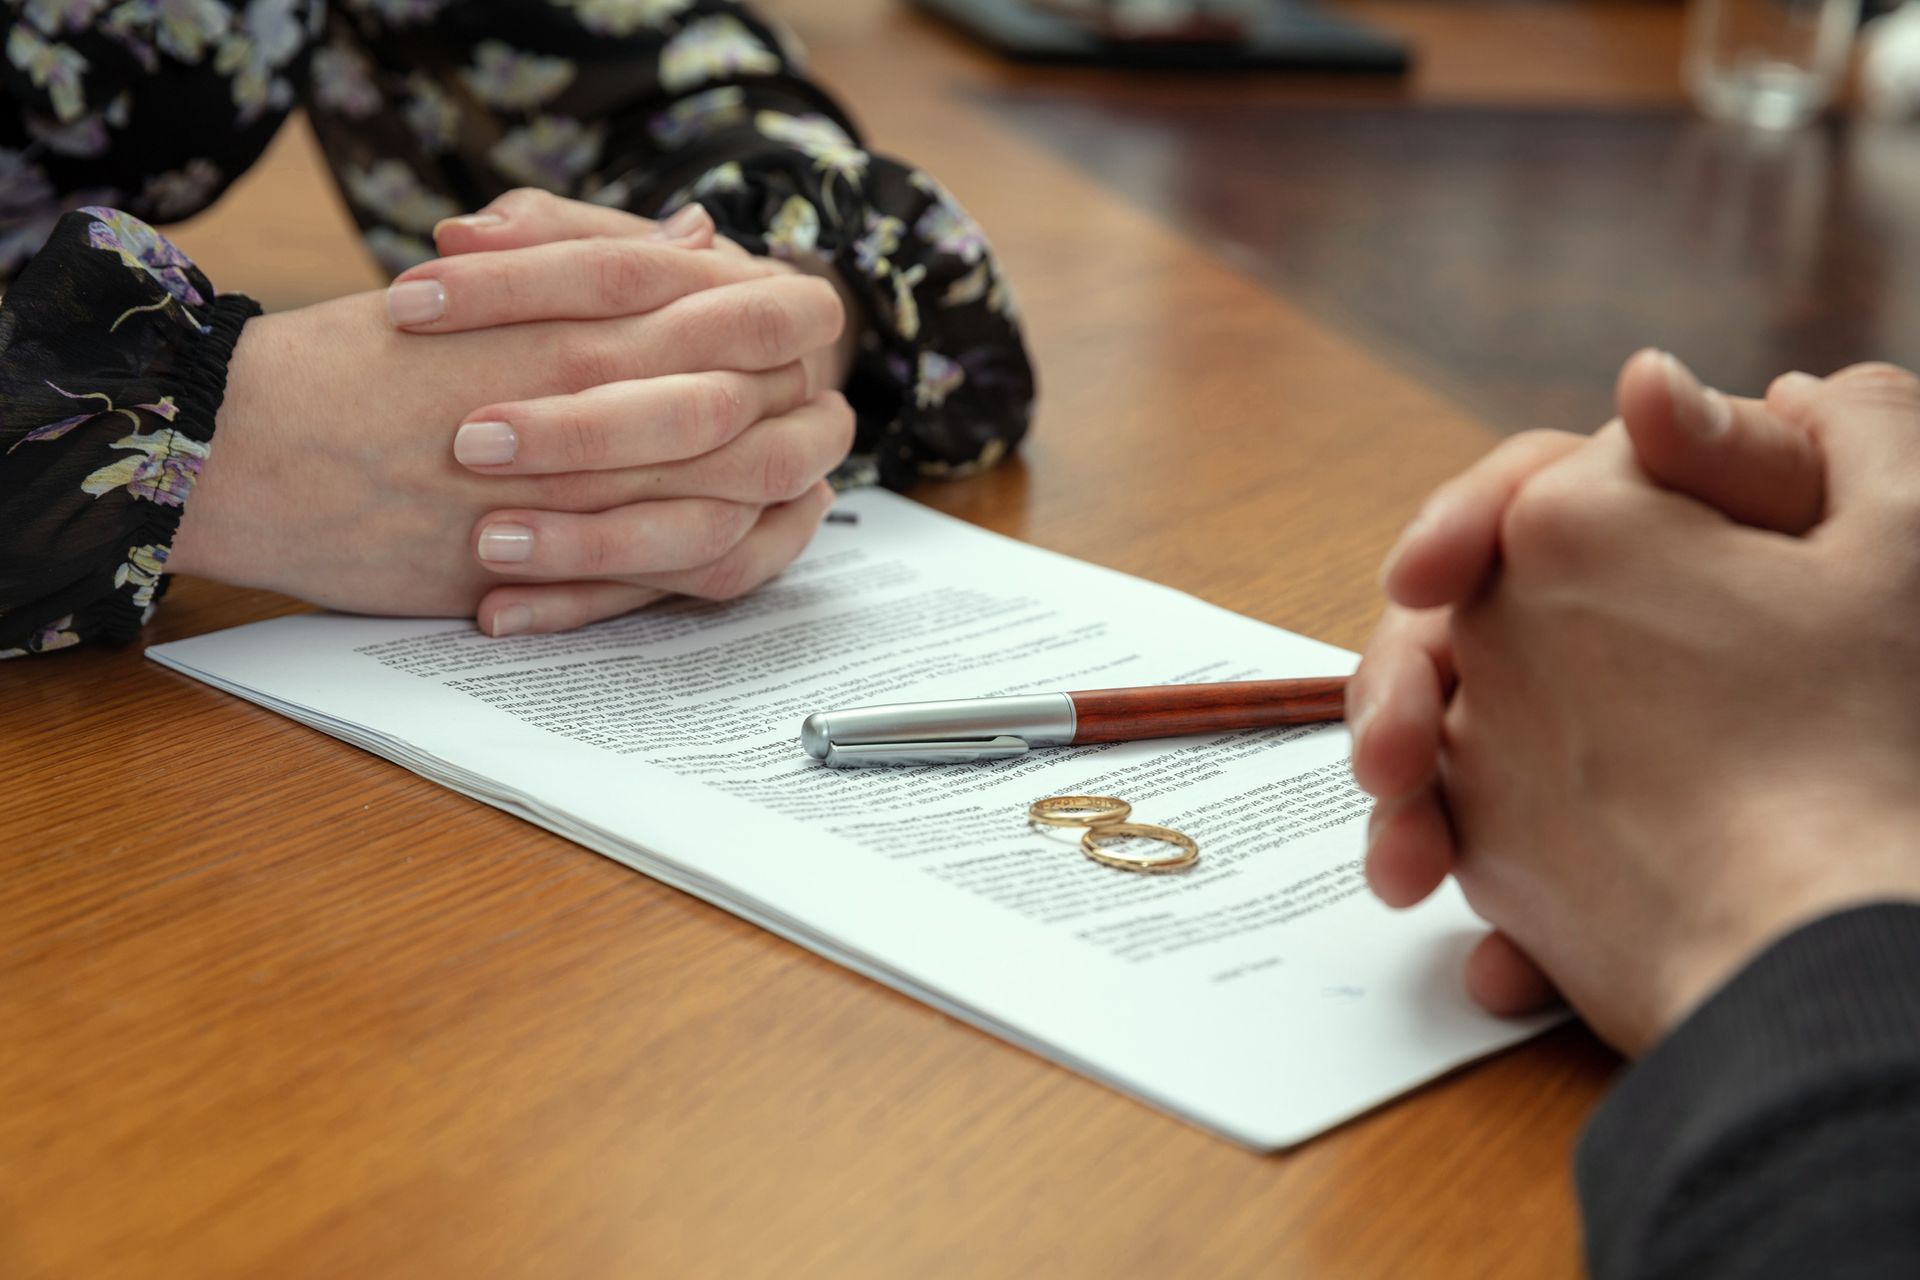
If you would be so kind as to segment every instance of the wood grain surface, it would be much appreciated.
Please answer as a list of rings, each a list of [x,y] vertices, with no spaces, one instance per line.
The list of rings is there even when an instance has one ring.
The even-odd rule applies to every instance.
[[[1824,373],[1866,358],[1920,366],[1920,145],[1920,128],[1862,119],[1780,135],[1715,126],[1682,106],[1500,105],[1390,101],[1239,101],[1151,87],[1099,92],[1058,85],[997,92],[983,107],[1267,283],[1318,320],[1356,337],[1375,355],[1443,391],[1501,430],[1596,427],[1611,415],[1614,383],[1626,355],[1649,344],[1679,353],[1711,386],[1753,396],[1788,368]]]
[[[1569,1159],[1579,1124],[1616,1066],[1584,1033],[1566,1029],[1465,1071],[1283,1157],[1252,1155],[962,1025],[563,840],[143,660],[137,647],[0,665],[0,1274],[8,1277],[1053,1276],[1561,1277],[1579,1272]],[[1493,435],[1483,421],[1191,240],[981,105],[993,92],[1074,82],[1005,66],[880,0],[797,0],[782,6],[879,143],[935,170],[986,223],[1019,287],[1041,371],[1044,407],[1025,456],[999,473],[918,493],[930,505],[1037,544],[1171,584],[1232,609],[1345,646],[1360,644],[1377,609],[1373,572],[1392,536],[1430,486],[1480,454]],[[1641,102],[1672,90],[1639,59],[1667,57],[1677,8],[1369,4],[1360,12],[1423,36],[1426,57],[1406,95],[1527,103],[1557,94]],[[291,129],[231,199],[179,236],[219,282],[283,307],[378,282],[353,245],[305,133]],[[275,597],[184,580],[159,612],[148,639],[170,640],[300,607]],[[1539,58],[1505,59],[1529,30],[1585,35]],[[1248,95],[1322,92],[1262,81]]]

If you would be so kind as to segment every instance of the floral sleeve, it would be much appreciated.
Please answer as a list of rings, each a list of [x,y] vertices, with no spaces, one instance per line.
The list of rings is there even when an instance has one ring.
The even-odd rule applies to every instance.
[[[126,640],[138,630],[167,586],[163,571],[183,507],[207,455],[231,353],[243,325],[259,308],[239,294],[216,297],[208,281],[177,249],[143,222],[111,209],[89,208],[68,214],[0,302],[0,634],[0,658],[61,648],[85,639]]]
[[[0,0],[0,104],[0,253],[0,281],[12,276],[39,247],[62,214],[86,206],[110,206],[153,221],[177,221],[207,208],[259,156],[294,106],[325,8],[318,0]]]
[[[832,265],[861,305],[861,348],[848,390],[861,423],[854,451],[838,480],[903,487],[924,476],[951,476],[995,463],[1022,437],[1030,415],[1035,385],[1008,287],[978,226],[931,176],[866,150],[843,110],[801,71],[798,51],[783,31],[737,0],[464,0],[351,0],[332,10],[326,43],[314,54],[309,102],[317,130],[371,249],[395,273],[432,254],[431,231],[437,219],[480,207],[510,187],[531,185],[656,216],[697,200],[714,213],[721,231],[755,252]]]
[[[1026,431],[1035,386],[1007,285],[980,230],[931,176],[866,150],[842,109],[801,71],[798,51],[776,26],[733,0],[0,0],[0,255],[0,283],[16,275],[0,312],[0,649],[9,655],[133,635],[164,587],[164,558],[213,429],[228,357],[253,304],[236,294],[216,299],[205,278],[139,218],[178,220],[203,210],[256,158],[295,105],[308,109],[343,193],[377,259],[395,272],[430,255],[433,223],[527,184],[656,216],[698,200],[748,249],[834,270],[859,303],[860,352],[847,389],[860,419],[855,449],[836,479],[903,487],[924,476],[952,476],[999,461]]]
[[[712,210],[721,229],[752,250],[788,259],[828,261],[858,298],[866,312],[858,358],[846,391],[861,421],[856,451],[841,479],[903,488],[922,477],[952,477],[993,466],[1019,441],[1028,423],[1036,387],[1015,316],[1013,296],[978,225],[932,176],[860,148],[844,119],[820,111],[797,115],[770,108],[749,109],[742,90],[718,90],[735,107],[705,112],[691,149],[707,167],[696,181],[659,202],[663,213],[695,199]]]

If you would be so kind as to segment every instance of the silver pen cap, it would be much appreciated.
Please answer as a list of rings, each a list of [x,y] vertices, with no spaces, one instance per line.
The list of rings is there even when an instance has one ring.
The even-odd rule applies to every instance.
[[[911,703],[858,708],[808,715],[801,727],[801,743],[809,755],[833,767],[980,761],[1022,755],[1028,748],[1068,745],[1076,729],[1075,709],[1068,695],[1058,693],[1010,697]]]

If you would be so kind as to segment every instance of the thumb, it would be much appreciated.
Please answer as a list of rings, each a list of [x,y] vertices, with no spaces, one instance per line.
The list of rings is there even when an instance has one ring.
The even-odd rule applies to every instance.
[[[1659,485],[1701,501],[1739,523],[1789,534],[1804,533],[1820,520],[1825,502],[1825,454],[1813,432],[1774,413],[1765,402],[1731,397],[1704,387],[1685,365],[1667,352],[1643,350],[1626,362],[1616,386],[1616,405],[1642,468]]]

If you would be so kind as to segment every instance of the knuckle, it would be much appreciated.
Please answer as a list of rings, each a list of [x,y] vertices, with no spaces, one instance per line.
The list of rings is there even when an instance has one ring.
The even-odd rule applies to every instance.
[[[508,254],[497,259],[480,263],[480,280],[483,293],[491,292],[502,317],[510,321],[523,318],[522,303],[524,284],[517,264],[519,260]]]
[[[1550,472],[1521,485],[1502,516],[1500,531],[1503,554],[1518,568],[1530,565],[1562,570],[1578,558],[1588,527],[1594,503],[1587,489],[1576,483],[1560,479]]]
[[[616,360],[613,352],[604,342],[575,331],[569,334],[558,350],[555,361],[561,382],[571,390],[578,391],[615,381]]]
[[[744,424],[747,408],[745,400],[733,379],[725,376],[700,378],[690,386],[686,400],[687,430],[702,453],[718,446],[735,436]]]
[[[782,434],[764,451],[759,470],[758,496],[765,502],[786,502],[801,496],[817,477],[811,474],[802,441],[788,439]]]
[[[727,600],[745,595],[757,585],[752,564],[744,555],[728,555],[696,573],[689,593],[706,599]]]
[[[650,275],[644,255],[635,243],[617,238],[576,241],[576,251],[582,255],[589,294],[603,311],[620,312],[630,308],[646,294]]]
[[[796,319],[788,302],[780,293],[772,290],[758,290],[742,299],[738,322],[748,352],[758,363],[765,365],[780,362],[787,353],[797,326]]]
[[[584,522],[576,543],[571,571],[590,578],[612,576],[624,570],[627,553],[627,540],[612,521],[590,518]]]
[[[557,460],[569,470],[591,470],[605,466],[609,456],[609,440],[601,422],[575,405],[557,411],[546,425],[551,449]]]
[[[1533,428],[1517,433],[1499,446],[1498,451],[1525,456],[1534,456],[1545,453],[1551,453],[1582,442],[1585,438],[1565,431],[1543,428]]]
[[[732,550],[740,538],[743,508],[731,503],[711,501],[700,503],[689,533],[689,555],[694,564],[707,565],[719,561]]]
[[[1536,473],[1544,466],[1588,442],[1588,438],[1557,430],[1536,428],[1520,432],[1501,442],[1465,473],[1441,487],[1459,492],[1473,493],[1499,487],[1513,478]]]
[[[1853,393],[1862,394],[1884,403],[1920,409],[1920,378],[1905,368],[1885,362],[1868,362],[1851,366],[1833,375],[1828,381],[1830,385],[1842,386]]]
[[[538,188],[522,187],[508,190],[492,202],[488,207],[509,217],[524,217],[537,215],[551,207],[555,199],[549,193]]]

